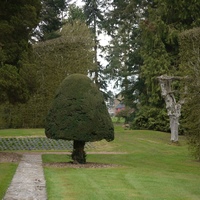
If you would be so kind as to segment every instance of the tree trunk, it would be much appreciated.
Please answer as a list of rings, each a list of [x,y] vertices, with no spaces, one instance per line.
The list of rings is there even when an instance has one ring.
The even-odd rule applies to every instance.
[[[85,143],[84,141],[80,141],[74,140],[73,144],[73,148],[72,157],[74,163],[76,163],[85,164],[86,162],[86,154],[84,150]]]
[[[181,103],[177,103],[171,87],[171,83],[173,79],[174,80],[178,79],[178,77],[172,77],[163,75],[163,76],[158,77],[160,84],[161,88],[161,92],[162,96],[165,100],[167,112],[170,120],[171,137],[171,141],[174,142],[178,142],[178,135],[179,119],[181,115]]]
[[[171,141],[174,142],[178,142],[178,129],[179,123],[178,122],[178,118],[173,116],[169,116],[170,120],[170,124],[171,134]]]

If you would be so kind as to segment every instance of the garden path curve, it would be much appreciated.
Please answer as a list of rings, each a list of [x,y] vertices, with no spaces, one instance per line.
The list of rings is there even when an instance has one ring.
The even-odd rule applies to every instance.
[[[22,158],[17,169],[15,174],[3,200],[45,200],[47,199],[46,190],[46,185],[43,171],[41,155],[35,154],[23,154]]]

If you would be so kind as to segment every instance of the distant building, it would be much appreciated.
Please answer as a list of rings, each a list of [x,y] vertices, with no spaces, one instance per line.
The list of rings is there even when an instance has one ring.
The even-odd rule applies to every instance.
[[[115,108],[115,114],[116,114],[122,110],[126,109],[125,108],[125,105],[123,103],[119,103]]]
[[[122,102],[123,98],[122,98],[121,94],[117,94],[119,95],[116,95],[114,99],[113,98],[111,102],[110,99],[107,103],[108,111],[110,115],[110,116],[114,116],[120,111],[126,108],[125,107],[125,106]]]

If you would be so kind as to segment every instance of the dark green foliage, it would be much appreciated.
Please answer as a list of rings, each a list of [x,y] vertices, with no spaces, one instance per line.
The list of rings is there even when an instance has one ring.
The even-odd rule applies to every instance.
[[[108,14],[108,18],[107,29],[112,38],[111,44],[108,47],[109,51],[107,56],[109,62],[107,71],[111,78],[113,77],[117,80],[123,91],[122,92],[125,104],[136,108],[135,128],[136,127],[167,131],[166,127],[168,123],[165,104],[160,94],[161,92],[157,77],[164,74],[173,75],[180,75],[179,68],[179,55],[178,34],[183,30],[189,29],[192,27],[198,27],[200,22],[200,12],[198,11],[200,8],[200,2],[195,0],[188,1],[186,0],[171,1],[167,0],[152,1],[152,0],[147,1],[143,0],[117,1],[112,1],[113,9]],[[139,122],[140,126],[136,126]]]
[[[152,130],[170,132],[169,121],[167,114],[166,109],[155,108],[150,106],[142,106],[137,113],[135,117],[131,126],[131,128],[135,129],[144,130]]]
[[[183,107],[185,115],[184,122],[184,126],[190,149],[193,155],[200,161],[200,115],[199,117],[200,109],[200,59],[199,61],[200,55],[200,28],[195,28],[184,32],[180,34],[180,45],[181,49],[180,53],[181,61],[180,69],[182,70],[182,74],[186,77],[184,83],[187,87],[184,107]]]
[[[140,53],[143,60],[143,64],[140,68],[139,76],[143,81],[143,88],[140,88],[140,93],[139,97],[140,103],[140,110],[136,118],[139,120],[145,116],[148,116],[149,120],[145,117],[142,127],[150,127],[157,131],[157,127],[162,128],[161,130],[165,131],[168,121],[165,116],[162,116],[162,114],[166,115],[165,108],[165,104],[161,97],[159,85],[157,79],[158,76],[165,74],[176,76],[181,74],[179,70],[179,53],[178,34],[182,31],[188,29],[192,27],[199,26],[199,12],[196,10],[200,8],[200,3],[195,0],[190,1],[176,1],[160,0],[149,4],[146,14],[141,22],[139,27],[141,32],[141,36],[142,40],[140,49]],[[160,116],[161,120],[156,117]],[[141,108],[145,107],[146,109]],[[163,127],[161,126],[163,123]]]
[[[83,0],[84,4],[85,2],[84,8],[84,12],[86,19],[86,23],[91,30],[93,34],[94,46],[93,45],[95,55],[94,59],[95,69],[94,69],[89,72],[93,73],[94,77],[94,81],[98,88],[105,90],[107,85],[103,73],[104,73],[102,64],[101,63],[99,57],[105,57],[100,53],[99,55],[98,50],[101,50],[102,47],[99,41],[99,35],[103,32],[104,16],[104,11],[103,11],[106,1],[105,2],[97,0]]]
[[[55,139],[61,139],[83,141],[96,141],[104,139],[110,141],[114,139],[114,130],[112,122],[107,110],[103,97],[101,93],[95,85],[87,76],[79,74],[74,74],[69,76],[63,81],[58,90],[53,101],[52,107],[49,111],[46,121],[45,133],[47,137]]]
[[[122,94],[124,98],[124,103],[131,107],[135,107],[135,105],[138,100],[138,93],[141,81],[135,77],[140,73],[140,67],[143,61],[140,54],[141,39],[140,36],[141,32],[139,26],[141,19],[145,14],[146,5],[147,1],[137,1],[112,1],[113,10],[107,14],[106,28],[112,39],[111,43],[108,46],[108,53],[107,60],[109,63],[106,70],[107,73],[111,79],[115,79],[117,85],[122,88]]]
[[[132,0],[128,2],[124,1],[113,1],[114,10],[111,12],[111,16],[116,16],[111,18],[111,25],[110,31],[113,36],[113,44],[110,48],[110,61],[109,66],[111,70],[110,74],[120,74],[119,77],[123,77],[121,83],[125,100],[130,106],[134,106],[134,103],[137,104],[136,115],[134,122],[134,127],[146,128],[156,130],[168,130],[168,122],[165,109],[165,104],[160,94],[160,88],[157,77],[163,74],[174,75],[180,75],[179,71],[178,62],[179,56],[178,35],[181,31],[195,26],[199,26],[199,12],[197,11],[200,7],[200,3],[195,0],[187,1],[170,1],[166,0],[154,1],[142,1]],[[115,42],[115,40],[119,40],[121,42]],[[119,56],[122,51],[122,57]],[[137,74],[137,78],[133,77]],[[132,96],[132,103],[130,100]]]
[[[19,68],[25,52],[28,52],[30,48],[30,44],[28,42],[33,32],[33,29],[38,25],[39,21],[39,15],[41,7],[41,2],[38,0],[33,1],[31,0],[24,0],[18,1],[20,0],[12,1],[2,0],[0,3],[0,46],[2,46],[2,51],[4,55],[3,63],[1,59],[1,64],[7,64],[13,65]]]
[[[38,0],[33,1],[31,0],[22,0],[10,1],[2,0],[0,3],[0,98],[0,103],[7,101],[11,103],[22,102],[26,102],[31,93],[34,86],[32,84],[34,79],[31,75],[32,70],[27,66],[31,66],[31,45],[29,42],[33,33],[35,28],[39,22],[39,15],[41,7],[41,2]]]
[[[62,25],[63,12],[66,10],[67,5],[67,1],[65,0],[42,0],[42,7],[41,18],[40,29],[40,33],[38,33],[39,39],[43,40],[47,40],[59,37],[59,35],[56,31],[60,29]]]
[[[1,90],[0,97],[0,103],[8,101],[8,102],[12,103],[19,102],[23,102],[27,101],[28,93],[28,92],[25,81],[24,80],[20,75],[16,67],[11,65],[5,65],[1,67],[0,68],[0,75],[1,73],[0,82],[0,92]]]
[[[88,70],[93,69],[93,57],[94,59],[92,48],[93,43],[91,34],[87,26],[84,23],[79,22],[72,24],[67,23],[63,27],[61,33],[62,36],[58,38],[43,42],[34,45],[33,54],[34,61],[32,65],[28,65],[20,70],[21,79],[23,77],[28,84],[28,88],[22,87],[23,90],[36,91],[34,94],[25,105],[19,104],[14,106],[6,104],[0,107],[0,115],[2,116],[2,120],[0,120],[0,128],[33,127],[44,127],[44,121],[57,88],[63,79],[69,74],[78,73],[87,74]],[[15,90],[17,86],[18,81],[15,81]],[[15,92],[11,95],[16,95],[19,93]],[[9,79],[5,80],[10,83]],[[14,80],[13,75],[11,80]],[[34,82],[35,78],[37,82]],[[0,93],[1,96],[4,93]],[[2,107],[5,106],[5,109]]]
[[[83,9],[79,7],[74,4],[73,4],[69,6],[68,11],[68,16],[67,21],[72,24],[77,22],[78,21],[85,22],[86,20],[86,18],[84,14]]]
[[[75,163],[86,163],[86,155],[84,150],[85,142],[91,141],[89,142],[98,141],[104,139],[111,142],[114,138],[114,128],[110,117],[102,94],[97,87],[86,75],[78,74],[70,75],[63,81],[58,89],[53,102],[46,119],[45,133],[48,138],[56,139],[73,140],[74,142],[73,147],[72,158]]]

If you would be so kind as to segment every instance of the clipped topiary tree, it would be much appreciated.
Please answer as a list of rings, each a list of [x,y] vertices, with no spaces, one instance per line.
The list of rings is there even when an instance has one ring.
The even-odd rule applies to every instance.
[[[105,103],[103,97],[103,96],[96,86],[86,75],[78,74],[70,75],[63,81],[58,89],[46,119],[45,133],[48,138],[56,139],[73,140],[73,147],[72,158],[74,162],[82,163],[86,163],[86,158],[84,148],[85,142],[89,142],[98,141],[104,139],[111,142],[114,138],[114,128]]]

